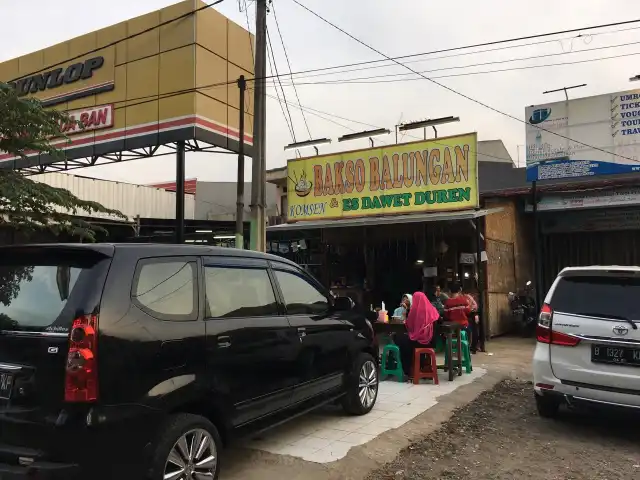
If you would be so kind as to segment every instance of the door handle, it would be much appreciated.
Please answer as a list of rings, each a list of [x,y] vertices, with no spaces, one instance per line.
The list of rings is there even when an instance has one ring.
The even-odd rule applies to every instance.
[[[219,348],[227,348],[231,346],[231,337],[229,336],[219,336],[217,339]]]

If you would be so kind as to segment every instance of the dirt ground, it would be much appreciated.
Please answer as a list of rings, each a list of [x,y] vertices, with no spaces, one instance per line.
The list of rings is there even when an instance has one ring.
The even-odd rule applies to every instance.
[[[451,418],[423,439],[402,450],[396,460],[369,474],[366,480],[395,479],[467,479],[508,480],[515,479],[574,480],[627,479],[640,478],[640,435],[636,432],[640,416],[618,415],[563,411],[557,420],[543,419],[537,415],[530,382],[512,379],[500,381],[493,389],[483,392],[478,398],[455,412]]]

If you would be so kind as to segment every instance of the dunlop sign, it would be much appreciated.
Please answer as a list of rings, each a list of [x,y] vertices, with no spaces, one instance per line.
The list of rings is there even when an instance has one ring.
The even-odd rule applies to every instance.
[[[460,210],[478,207],[477,154],[477,135],[473,133],[459,136],[307,158],[289,160],[288,165],[288,221],[331,219],[377,215],[420,213],[435,211]]]

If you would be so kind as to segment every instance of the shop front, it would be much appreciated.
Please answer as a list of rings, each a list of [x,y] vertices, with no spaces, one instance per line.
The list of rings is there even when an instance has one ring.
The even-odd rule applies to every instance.
[[[640,213],[637,208],[640,203],[640,188],[635,186],[618,186],[562,193],[545,194],[538,203],[538,212],[540,227],[542,285],[545,292],[549,288],[559,271],[568,266],[606,265],[640,265]],[[529,204],[528,211],[533,210]]]
[[[400,301],[403,294],[421,290],[431,293],[438,284],[446,291],[453,283],[460,283],[466,291],[478,293],[477,279],[478,275],[476,256],[479,241],[476,226],[491,210],[473,210],[468,212],[417,214],[400,217],[383,217],[336,222],[310,222],[302,224],[285,224],[268,227],[269,251],[290,259],[303,266],[325,284],[330,286],[334,294],[350,296],[358,304],[366,308],[381,307],[382,303],[391,308]]]
[[[480,304],[484,304],[482,261],[487,258],[483,254],[483,217],[494,210],[478,208],[476,134],[468,134],[454,137],[301,159],[289,160],[287,168],[287,223],[267,227],[268,249],[273,253],[287,257],[305,267],[337,295],[350,296],[363,310],[385,307],[390,313],[398,305],[403,294],[422,290],[431,295],[438,284],[445,290],[453,283],[460,283],[465,290],[478,295]]]

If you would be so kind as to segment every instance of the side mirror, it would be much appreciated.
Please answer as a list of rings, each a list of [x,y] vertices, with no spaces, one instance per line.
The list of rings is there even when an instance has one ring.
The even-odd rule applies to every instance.
[[[352,310],[355,306],[355,304],[351,298],[347,296],[343,296],[334,298],[334,311],[348,311]]]

